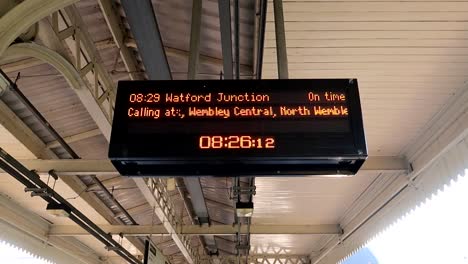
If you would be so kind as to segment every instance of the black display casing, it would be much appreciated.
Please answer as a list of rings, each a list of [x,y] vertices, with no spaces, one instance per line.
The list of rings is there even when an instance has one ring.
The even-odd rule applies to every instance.
[[[353,79],[292,79],[288,80],[187,80],[165,81],[119,81],[109,152],[109,158],[120,173],[126,176],[267,176],[284,175],[289,176],[316,175],[355,174],[367,158],[367,151],[362,119],[357,80]],[[299,118],[282,119],[260,118],[232,119],[211,118],[203,119],[132,119],[128,117],[128,108],[133,105],[129,102],[129,94],[142,93],[190,93],[194,94],[219,93],[274,93],[272,102],[255,104],[266,107],[284,105],[293,106],[307,103],[294,101],[297,96],[303,97],[307,92],[314,91],[319,92],[323,90],[346,93],[346,104],[350,114],[346,117],[320,117],[307,119]],[[277,145],[275,149],[218,149],[202,150],[196,143],[201,135],[240,135],[249,135],[261,137],[275,137]],[[156,105],[162,109],[173,107],[184,109],[190,106],[204,107],[209,106],[230,106],[234,104],[171,104],[161,103]],[[233,103],[247,108],[254,103]],[[137,106],[154,106],[156,104],[143,102]]]

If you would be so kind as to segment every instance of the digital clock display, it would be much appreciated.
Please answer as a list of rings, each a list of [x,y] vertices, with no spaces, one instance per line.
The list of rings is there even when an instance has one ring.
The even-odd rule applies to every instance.
[[[357,158],[364,159],[367,155],[358,93],[356,80],[341,79],[331,80],[229,80],[159,81],[120,81],[118,87],[109,155],[118,169],[125,174],[147,175],[152,174],[182,174],[217,175],[217,172],[207,172],[207,168],[213,168],[217,165],[232,165],[234,170],[251,163],[272,165],[271,173],[276,170],[272,164],[281,164],[283,170],[286,164],[313,164],[322,171],[329,170],[327,166],[318,166],[317,159],[340,161]],[[123,170],[130,165],[135,167],[130,172]],[[258,172],[242,171],[238,173],[253,174]],[[302,173],[305,167],[299,166]]]
[[[199,141],[199,149],[224,149],[222,148],[230,149],[249,149],[253,148],[262,149],[264,148],[269,149],[275,149],[275,141],[274,137],[265,137],[259,136],[260,137],[251,136],[234,136],[200,136]]]

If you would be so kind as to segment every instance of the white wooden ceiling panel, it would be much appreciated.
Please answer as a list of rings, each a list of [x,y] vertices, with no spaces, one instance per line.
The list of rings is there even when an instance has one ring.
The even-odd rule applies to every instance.
[[[344,11],[340,12],[338,11],[316,12],[312,11],[310,12],[304,11],[290,12],[286,13],[285,22],[301,22],[312,21],[316,22],[323,21],[327,22],[330,21],[347,21],[351,22],[366,21],[379,21],[383,22],[390,21],[399,21],[403,22],[414,21],[418,22],[425,21],[439,21],[443,22],[448,21],[467,21],[467,11],[459,10],[462,12],[452,11],[449,12],[445,11],[441,12],[433,11],[418,12],[404,11],[381,11],[368,12],[358,11]],[[273,17],[268,17],[269,22],[274,21]],[[285,4],[289,6],[291,4],[285,1]],[[335,6],[340,4],[335,2]],[[271,9],[268,13],[273,13]]]
[[[403,149],[417,138],[432,118],[459,89],[465,88],[468,77],[468,1],[365,1],[283,0],[289,73],[289,78],[357,78],[358,82],[369,154],[375,156],[401,155]],[[325,224],[340,221],[352,204],[378,175],[360,173],[353,178],[329,179],[299,178],[277,179],[256,178],[257,194],[255,198],[254,223]],[[276,42],[274,28],[273,6],[270,2],[268,9],[263,66],[263,78],[277,78]],[[263,246],[273,244],[298,253],[308,248],[307,254],[320,249],[324,241],[304,237],[302,241],[287,235],[275,237],[252,237],[253,245],[257,246],[263,239]]]
[[[374,173],[361,173],[354,177],[336,178],[325,178],[313,176],[305,177],[275,178],[261,177],[256,179],[257,194],[254,199],[255,207],[253,221],[254,224],[281,224],[285,225],[318,224],[337,224],[342,214],[346,209],[354,200],[370,183],[377,175]]]
[[[312,13],[319,12],[379,12],[383,11],[390,12],[457,12],[468,11],[468,1],[426,1],[422,0],[418,1],[409,1],[405,2],[401,1],[386,1],[382,0],[378,1],[357,1],[353,0],[337,1],[327,1],[323,0],[319,1],[305,0],[284,0],[284,10],[286,14],[296,12]],[[271,1],[268,7],[269,13],[273,12]]]
[[[283,4],[285,21],[289,74],[289,78],[358,78],[366,134],[370,155],[398,155],[402,149],[421,133],[424,126],[456,90],[464,87],[468,77],[468,1],[436,1],[432,2],[418,1],[403,2],[399,1],[375,1],[365,2],[348,0],[344,1],[295,1],[285,0]],[[273,4],[269,3],[268,10],[263,71],[263,78],[277,78],[276,46],[274,28]]]

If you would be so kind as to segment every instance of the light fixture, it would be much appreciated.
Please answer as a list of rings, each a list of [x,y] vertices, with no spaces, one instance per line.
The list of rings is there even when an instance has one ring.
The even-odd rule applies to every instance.
[[[52,203],[48,203],[46,210],[51,214],[58,217],[69,217],[71,212],[71,209],[67,206],[64,204]]]
[[[236,213],[238,217],[252,217],[254,208],[253,203],[254,202],[237,202],[236,205]]]
[[[2,71],[0,71],[0,97],[8,90],[9,90],[11,84],[9,79],[7,75]]]

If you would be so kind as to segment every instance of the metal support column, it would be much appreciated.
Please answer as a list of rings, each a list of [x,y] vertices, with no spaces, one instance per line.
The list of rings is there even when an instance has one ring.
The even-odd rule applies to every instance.
[[[236,73],[236,79],[240,79],[240,31],[239,26],[240,28],[239,11],[240,13],[239,6],[239,0],[234,0],[235,10],[234,10],[235,30],[235,53]]]
[[[197,218],[199,225],[209,225],[211,224],[208,210],[202,188],[200,178],[196,177],[185,177],[183,180],[189,194],[190,194],[190,198],[191,206]],[[204,240],[206,247],[210,254],[216,254],[218,251],[216,241],[213,235],[206,234],[202,236]]]
[[[172,79],[170,70],[156,18],[153,8],[151,0],[122,0],[121,2],[126,14],[128,22],[135,39],[142,58],[147,73],[150,79],[155,80],[168,80]]]
[[[202,0],[193,0],[192,13],[191,30],[190,43],[189,63],[188,68],[188,79],[195,79],[198,67],[200,51],[201,24],[202,10]]]
[[[210,222],[209,216],[201,185],[199,177],[184,177],[184,183],[190,195],[190,198],[193,209],[198,219],[198,224],[209,224]]]
[[[288,65],[286,45],[286,41],[284,21],[283,6],[282,0],[274,0],[274,13],[275,27],[276,45],[277,53],[278,75],[279,79],[289,79],[288,70]]]
[[[191,80],[196,79],[196,75],[198,67],[200,52],[201,25],[202,11],[202,0],[194,0],[192,8],[192,17],[191,28],[190,47],[188,73],[188,79]],[[200,179],[198,178],[184,178],[184,183],[190,195],[191,205],[200,225],[205,224],[210,224],[208,209],[204,197]],[[203,243],[206,247],[209,253],[213,254],[217,253],[217,248],[214,236],[203,236]]]
[[[232,46],[232,42],[231,19],[231,9],[230,0],[218,0],[220,25],[221,37],[222,51],[223,61],[224,79],[233,79],[233,67]]]
[[[257,54],[256,65],[254,65],[255,69],[256,78],[260,80],[262,76],[263,56],[264,52],[265,32],[266,25],[267,7],[267,0],[260,0],[259,21],[258,31],[258,35]]]

